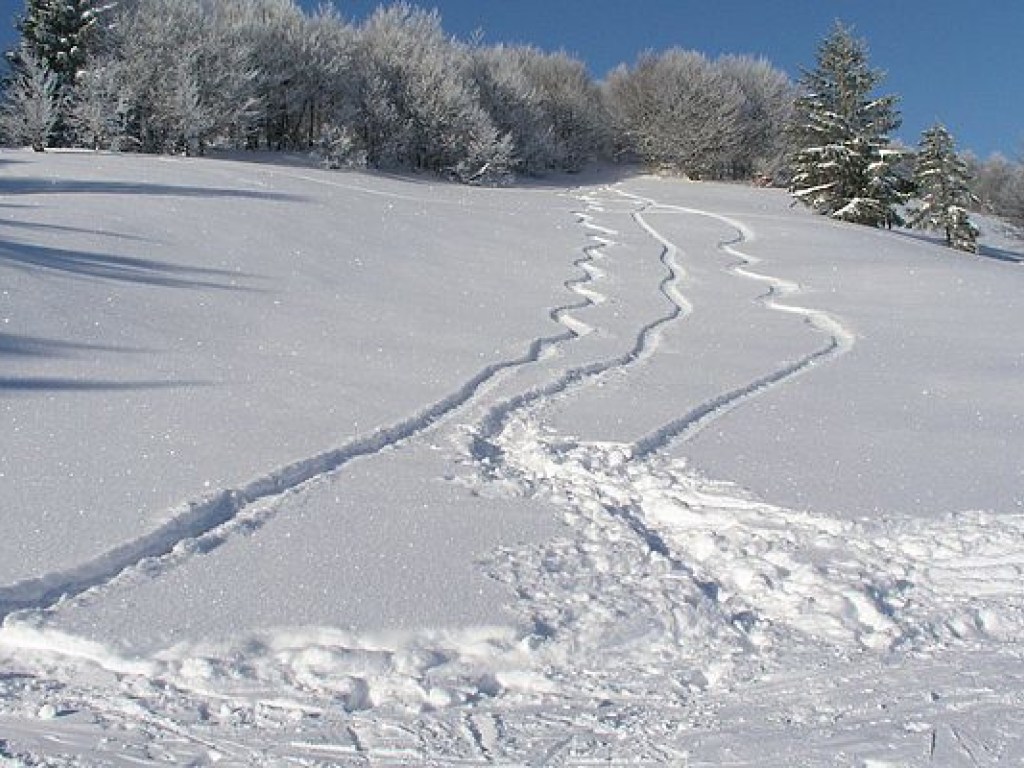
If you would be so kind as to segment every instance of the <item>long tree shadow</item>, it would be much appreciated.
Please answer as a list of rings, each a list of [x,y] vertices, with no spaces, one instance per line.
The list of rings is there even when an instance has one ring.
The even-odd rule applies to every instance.
[[[979,242],[977,256],[1011,263],[1024,264],[1024,243],[1022,243],[1022,251],[1018,252],[992,246]],[[893,230],[899,236],[948,249],[942,236],[930,233],[920,232],[905,229]],[[955,252],[962,256],[969,255],[964,252]]]
[[[203,187],[134,182],[90,180],[25,178],[13,179],[0,179],[0,195],[10,196],[52,194],[92,194],[197,198],[230,198],[275,201],[280,202],[303,202],[309,199],[302,196],[283,193],[233,188]]]
[[[26,230],[32,232],[57,233],[64,234],[81,234],[128,241],[153,243],[150,239],[137,236],[82,227],[13,220],[9,219],[0,219],[0,227],[16,230]]]
[[[78,379],[66,377],[0,377],[0,394],[63,392],[97,392],[154,390],[212,386],[210,381],[159,381],[155,380],[125,381],[87,379]]]
[[[0,357],[35,358],[69,358],[88,353],[142,354],[151,351],[146,349],[66,341],[19,334],[0,333]]]
[[[1024,264],[1024,247],[1022,247],[1022,252],[1017,252],[982,244],[979,248],[979,255],[997,260],[1015,263]]]
[[[228,270],[178,265],[156,260],[83,251],[76,251],[29,244],[0,241],[0,263],[24,270],[42,270],[68,274],[81,277],[128,282],[165,287],[238,291],[254,291],[254,288],[240,285],[235,281],[241,279],[253,279],[253,275]]]

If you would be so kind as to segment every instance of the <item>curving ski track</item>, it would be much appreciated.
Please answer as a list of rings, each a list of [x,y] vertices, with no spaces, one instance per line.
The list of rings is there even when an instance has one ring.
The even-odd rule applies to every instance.
[[[571,368],[544,385],[522,392],[492,407],[473,430],[473,456],[477,459],[492,459],[496,451],[493,441],[500,434],[514,414],[544,400],[569,394],[576,388],[614,371],[624,370],[650,357],[656,352],[658,335],[664,327],[691,312],[692,306],[680,289],[686,273],[678,261],[679,249],[669,240],[656,236],[662,246],[659,258],[666,272],[657,289],[668,302],[668,311],[642,326],[637,333],[633,345],[625,353],[602,360]],[[647,228],[640,210],[629,214],[641,227]],[[582,224],[594,228],[591,219],[581,219]],[[600,228],[604,233],[615,235],[614,229]],[[615,243],[602,238],[603,245],[611,245]]]
[[[475,428],[472,452],[475,458],[492,460],[498,451],[492,443],[515,414],[547,399],[570,394],[576,388],[612,372],[626,370],[656,353],[658,334],[665,326],[692,313],[694,307],[681,288],[687,274],[678,261],[680,251],[677,245],[649,223],[644,213],[650,211],[672,212],[714,219],[735,230],[736,238],[718,243],[719,250],[741,261],[728,269],[740,277],[768,284],[769,290],[759,301],[770,310],[802,316],[814,328],[829,338],[823,347],[747,383],[717,395],[635,441],[631,447],[632,456],[641,458],[661,450],[673,442],[693,436],[707,425],[744,403],[808,371],[815,366],[844,354],[854,345],[855,336],[827,312],[778,302],[780,298],[800,293],[800,286],[790,281],[756,272],[750,268],[760,260],[738,249],[735,245],[755,240],[754,232],[745,224],[727,216],[710,211],[666,204],[616,189],[615,193],[637,204],[638,210],[631,213],[632,221],[661,247],[660,259],[667,273],[657,288],[670,304],[668,311],[639,329],[633,347],[622,355],[570,369],[548,384],[519,394],[493,407]],[[580,217],[580,223],[591,228],[595,227],[591,217]]]
[[[829,337],[825,346],[741,386],[722,393],[698,405],[686,413],[637,440],[633,445],[633,455],[640,458],[662,449],[672,442],[693,436],[708,424],[744,403],[806,372],[817,365],[846,353],[854,345],[855,335],[827,312],[778,302],[779,298],[800,293],[799,285],[790,281],[756,272],[749,268],[759,263],[759,259],[738,249],[737,244],[753,242],[756,238],[752,229],[745,224],[728,216],[705,210],[666,204],[619,191],[621,195],[640,201],[652,209],[708,218],[721,222],[736,231],[735,239],[719,242],[718,249],[739,260],[741,265],[732,265],[729,270],[738,276],[767,284],[770,290],[759,301],[771,310],[803,316],[813,328]],[[641,226],[659,242],[668,243],[665,237],[641,218]]]

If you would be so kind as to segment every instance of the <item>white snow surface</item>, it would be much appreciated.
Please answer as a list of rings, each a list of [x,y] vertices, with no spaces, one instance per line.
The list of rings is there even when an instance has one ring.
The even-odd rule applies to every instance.
[[[1020,244],[987,226],[982,257],[957,253],[919,236],[839,224],[794,207],[782,191],[649,178],[580,176],[510,189],[485,189],[272,162],[3,151],[0,164],[0,766],[187,765],[721,765],[968,766],[1024,764],[1024,275]]]

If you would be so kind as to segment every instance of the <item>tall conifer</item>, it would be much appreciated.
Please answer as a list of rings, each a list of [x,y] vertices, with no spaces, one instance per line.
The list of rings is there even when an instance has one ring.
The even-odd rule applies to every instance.
[[[797,98],[790,130],[793,152],[790,190],[794,197],[820,213],[842,220],[874,226],[890,225],[900,220],[895,207],[902,197],[902,184],[895,170],[904,154],[891,146],[888,134],[900,125],[896,96],[872,97],[872,92],[882,78],[881,72],[869,68],[866,45],[841,24],[837,24],[818,49],[816,69],[805,72],[800,80],[802,95]]]

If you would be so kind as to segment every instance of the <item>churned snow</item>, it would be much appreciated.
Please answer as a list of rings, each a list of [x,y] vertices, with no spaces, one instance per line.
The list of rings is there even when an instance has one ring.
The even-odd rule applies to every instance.
[[[638,177],[575,177],[506,190],[260,162],[8,152],[0,154],[0,511],[0,765],[453,765],[989,765],[1021,762],[1024,709],[1024,387],[1023,273],[1015,241],[990,238],[977,258],[914,236],[844,225],[793,208],[784,192]]]

